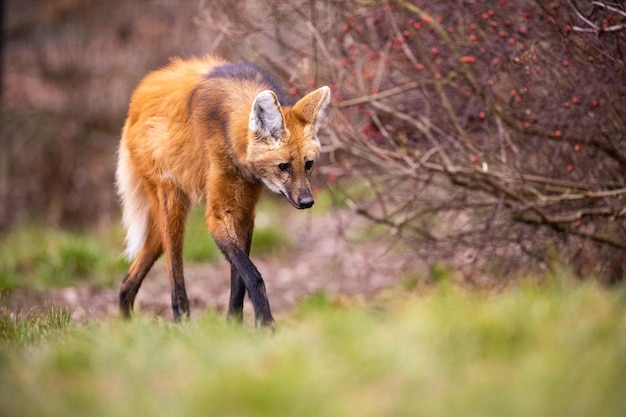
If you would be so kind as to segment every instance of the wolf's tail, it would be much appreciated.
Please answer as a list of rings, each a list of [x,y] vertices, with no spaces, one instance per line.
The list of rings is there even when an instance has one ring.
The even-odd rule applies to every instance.
[[[125,240],[126,244],[125,257],[130,260],[134,259],[141,249],[145,242],[148,229],[148,225],[150,213],[150,208],[148,195],[140,178],[135,169],[130,157],[130,153],[126,145],[127,126],[125,125],[123,133],[118,155],[118,163],[116,173],[116,180],[117,192],[121,200],[123,209],[123,215],[122,220],[127,233]]]

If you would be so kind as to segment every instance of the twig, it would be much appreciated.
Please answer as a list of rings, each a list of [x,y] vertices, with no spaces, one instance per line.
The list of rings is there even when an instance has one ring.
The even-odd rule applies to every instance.
[[[592,33],[611,32],[615,32],[620,31],[626,29],[626,24],[619,24],[617,25],[613,25],[608,27],[598,28],[583,28],[576,26],[572,26],[572,30],[578,32]]]
[[[361,104],[367,103],[371,103],[375,101],[383,99],[388,97],[406,92],[419,87],[419,82],[415,81],[402,86],[395,87],[381,92],[364,96],[359,97],[352,99],[342,101],[337,103],[335,107],[342,108],[349,107]]]
[[[563,232],[592,240],[598,243],[609,245],[619,249],[626,250],[626,242],[621,241],[605,236],[570,227],[566,227],[564,223],[555,223],[547,221],[543,219],[529,218],[521,216],[518,220],[528,224],[542,225],[546,225],[559,232]]]
[[[597,25],[585,17],[580,11],[575,4],[573,0],[570,0],[570,5],[574,11],[577,16],[584,22],[588,25],[590,26],[597,31],[600,29]]]
[[[598,34],[602,32],[614,32],[626,29],[626,23],[612,25],[607,27],[601,27],[597,25],[590,20],[585,17],[576,6],[573,0],[570,0],[570,4],[576,15],[585,23],[592,28],[585,28],[577,26],[573,26],[572,30],[577,32],[594,33]],[[592,5],[614,12],[626,17],[626,12],[622,10],[615,7],[610,6],[602,2],[598,1],[592,1]]]
[[[623,10],[616,7],[611,6],[599,1],[592,1],[592,5],[597,6],[601,8],[604,8],[611,11],[615,13],[621,14],[622,16],[626,17],[626,11]]]

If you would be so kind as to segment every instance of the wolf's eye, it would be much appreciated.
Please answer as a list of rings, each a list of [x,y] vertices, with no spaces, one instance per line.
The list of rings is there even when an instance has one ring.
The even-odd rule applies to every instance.
[[[313,160],[307,160],[305,164],[305,168],[307,171],[312,169],[314,162]]]
[[[289,163],[282,163],[278,164],[278,167],[281,172],[286,172],[290,170],[291,166]]]

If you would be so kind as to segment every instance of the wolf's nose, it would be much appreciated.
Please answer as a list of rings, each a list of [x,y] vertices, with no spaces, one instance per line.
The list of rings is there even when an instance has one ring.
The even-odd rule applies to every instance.
[[[313,206],[314,202],[314,200],[312,196],[305,196],[298,199],[298,203],[301,209],[307,209]]]

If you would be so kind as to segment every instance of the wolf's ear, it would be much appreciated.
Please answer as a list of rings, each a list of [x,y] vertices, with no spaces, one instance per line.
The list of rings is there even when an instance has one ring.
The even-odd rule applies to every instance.
[[[249,129],[259,137],[264,138],[271,138],[278,139],[281,133],[285,128],[285,122],[283,113],[277,97],[271,90],[266,90],[259,93],[253,102],[249,119]]]
[[[330,102],[331,96],[330,88],[328,86],[324,86],[308,94],[297,102],[293,107],[293,111],[298,114],[306,120],[308,124],[314,126],[314,132],[317,133],[321,121],[324,117],[326,108]]]

